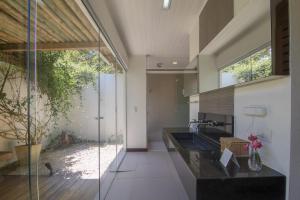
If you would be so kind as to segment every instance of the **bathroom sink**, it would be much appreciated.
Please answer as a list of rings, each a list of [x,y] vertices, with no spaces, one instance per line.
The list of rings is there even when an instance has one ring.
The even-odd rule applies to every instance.
[[[209,151],[216,150],[217,148],[217,146],[213,144],[206,139],[193,133],[172,133],[172,135],[177,142],[179,143],[182,148],[192,150]]]

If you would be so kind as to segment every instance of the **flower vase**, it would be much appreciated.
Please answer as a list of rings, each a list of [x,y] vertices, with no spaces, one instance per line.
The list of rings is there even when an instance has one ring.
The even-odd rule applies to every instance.
[[[257,172],[261,171],[262,167],[262,163],[259,153],[256,149],[250,147],[249,150],[249,154],[248,165],[250,170],[253,171]]]

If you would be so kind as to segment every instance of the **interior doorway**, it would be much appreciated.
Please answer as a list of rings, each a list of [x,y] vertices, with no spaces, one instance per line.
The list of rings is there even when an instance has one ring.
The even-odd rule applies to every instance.
[[[189,98],[183,96],[184,82],[184,74],[152,74],[148,73],[147,76],[147,132],[148,142],[162,141],[162,132],[163,128],[170,127],[183,127],[187,126],[189,118],[189,103],[188,105]]]

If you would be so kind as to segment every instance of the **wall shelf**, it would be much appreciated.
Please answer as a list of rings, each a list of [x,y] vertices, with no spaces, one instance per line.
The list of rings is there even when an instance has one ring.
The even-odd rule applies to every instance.
[[[256,80],[250,81],[242,83],[240,83],[233,85],[219,88],[203,92],[202,92],[198,94],[204,94],[216,92],[216,91],[228,89],[233,87],[236,88],[245,87],[250,85],[257,84],[264,82],[276,80],[286,78],[290,76],[288,75],[273,75],[265,78],[263,78]]]
[[[289,77],[288,75],[274,75],[264,78],[262,78],[260,79],[247,82],[241,83],[234,85],[235,88],[243,87],[251,85],[260,83],[269,81],[276,80],[284,78]]]
[[[198,93],[200,94],[204,94],[211,93],[221,90],[225,90],[226,89],[236,87],[234,85],[230,85],[230,86],[223,87],[210,90]]]

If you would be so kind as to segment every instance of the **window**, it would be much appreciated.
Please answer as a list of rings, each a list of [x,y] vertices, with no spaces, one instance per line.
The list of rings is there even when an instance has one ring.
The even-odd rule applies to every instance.
[[[250,55],[245,58],[241,59],[237,62],[226,67],[221,70],[220,71],[220,87],[224,87],[240,83],[246,82],[263,78],[270,76],[272,73],[272,68],[271,47],[269,46],[262,49],[261,49]]]

